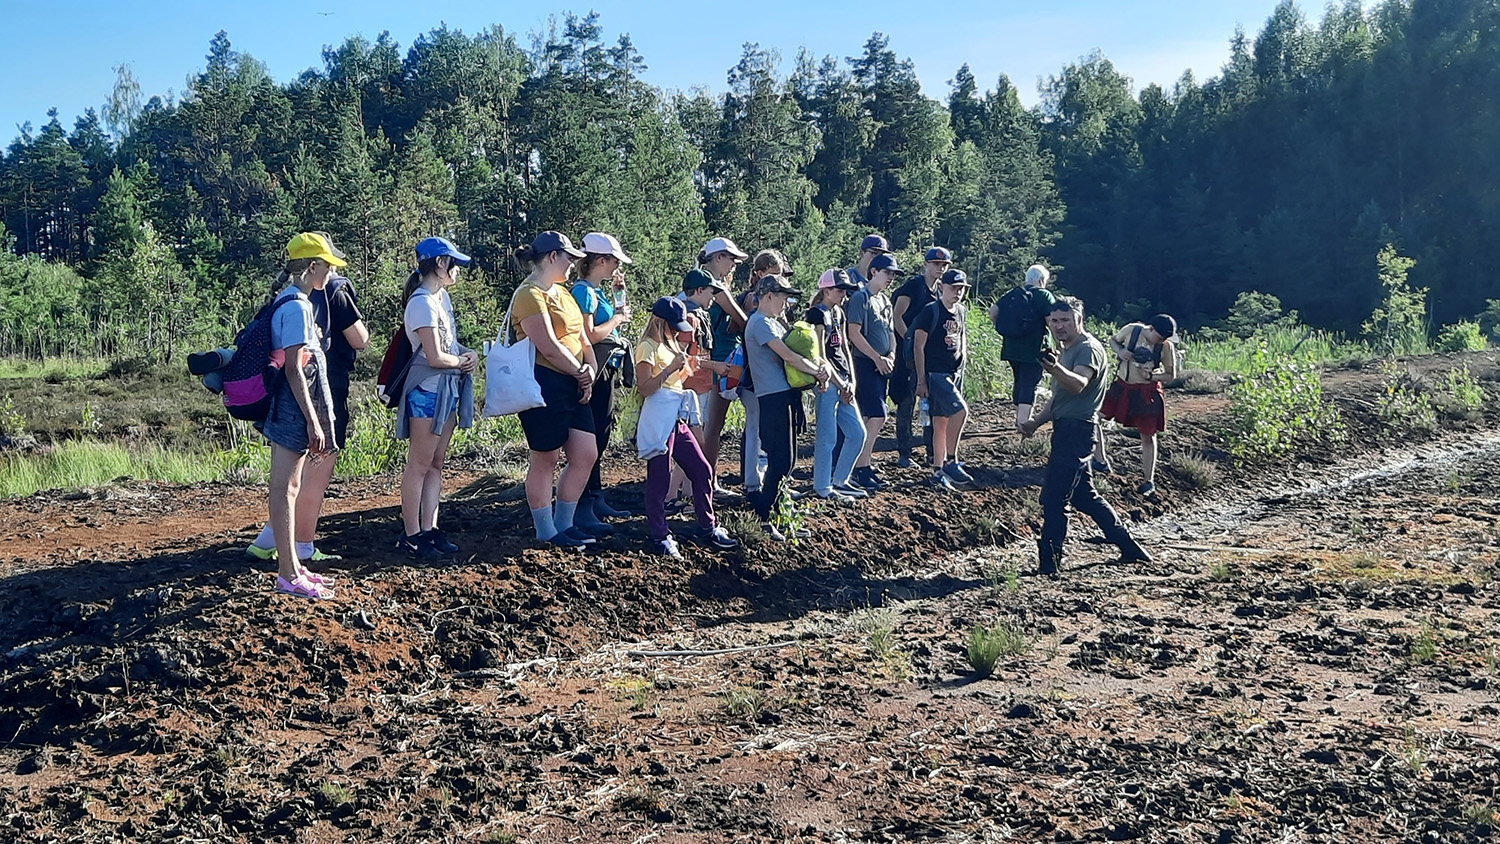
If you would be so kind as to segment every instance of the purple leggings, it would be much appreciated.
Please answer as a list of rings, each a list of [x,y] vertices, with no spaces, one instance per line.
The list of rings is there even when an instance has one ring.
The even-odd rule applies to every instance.
[[[712,529],[716,524],[712,495],[711,468],[686,423],[680,420],[667,443],[667,453],[648,459],[645,497],[645,507],[650,537],[656,541],[665,540],[670,534],[665,514],[666,497],[671,479],[671,461],[675,458],[687,478],[691,482],[698,524],[705,529]]]

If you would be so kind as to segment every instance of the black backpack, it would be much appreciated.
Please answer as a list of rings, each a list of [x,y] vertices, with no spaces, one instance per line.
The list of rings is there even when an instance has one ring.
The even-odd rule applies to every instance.
[[[1141,334],[1143,330],[1143,326],[1137,325],[1133,330],[1129,345],[1133,355],[1138,363],[1145,364],[1148,360],[1142,360],[1139,353],[1138,344]],[[1158,343],[1152,349],[1149,360],[1155,366],[1159,366],[1161,362],[1161,357],[1164,344]]]
[[[997,301],[994,325],[996,331],[1003,337],[1030,337],[1042,334],[1045,328],[1045,322],[1036,314],[1033,302],[1031,288],[1017,287],[1008,292]]]

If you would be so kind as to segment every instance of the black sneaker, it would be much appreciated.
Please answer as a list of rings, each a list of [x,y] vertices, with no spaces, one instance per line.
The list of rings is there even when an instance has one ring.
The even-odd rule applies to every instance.
[[[962,465],[954,460],[945,464],[943,471],[955,486],[970,486],[974,484],[974,478],[966,472]]]
[[[581,523],[576,522],[569,530],[594,539],[608,539],[614,536],[615,531],[612,526],[603,522]]]
[[[878,492],[883,490],[887,487],[872,467],[858,468],[852,473],[850,482],[865,490]]]
[[[426,561],[441,559],[444,554],[433,546],[428,536],[424,533],[420,533],[414,536],[408,536],[403,533],[398,542],[398,548],[413,558]]]
[[[564,548],[583,548],[596,542],[592,536],[586,536],[578,532],[573,527],[554,535],[548,542],[557,547]]]
[[[910,452],[902,452],[898,457],[896,464],[898,468],[910,468],[912,465],[912,457]]]
[[[439,529],[434,528],[423,533],[431,545],[440,552],[444,554],[457,554],[460,550],[459,546],[449,541],[445,532]]]

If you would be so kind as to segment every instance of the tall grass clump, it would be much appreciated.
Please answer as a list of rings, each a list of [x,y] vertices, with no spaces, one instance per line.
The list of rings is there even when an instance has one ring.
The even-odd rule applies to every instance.
[[[226,463],[220,455],[185,452],[167,449],[155,443],[129,447],[114,443],[64,441],[48,452],[37,454],[9,454],[0,459],[0,496],[26,496],[40,491],[57,489],[70,490],[103,486],[123,478],[183,484],[217,480],[225,473]]]
[[[1383,361],[1380,368],[1383,384],[1382,391],[1376,402],[1377,416],[1384,425],[1392,429],[1432,431],[1437,427],[1436,411],[1432,400],[1411,377],[1393,358]]]
[[[1324,400],[1319,371],[1315,366],[1294,359],[1274,358],[1265,347],[1260,347],[1254,356],[1250,373],[1229,388],[1232,425],[1227,438],[1230,453],[1242,461],[1268,459],[1289,453],[1300,444],[1313,441],[1335,442],[1343,439],[1344,429],[1337,410]]]
[[[968,345],[963,385],[963,389],[966,399],[973,401],[1009,398],[1011,390],[1010,366],[1001,359],[1002,341],[989,318],[989,302],[973,300],[965,303]]]
[[[975,625],[970,631],[966,654],[969,664],[980,678],[991,677],[995,666],[1002,657],[1019,655],[1029,650],[1032,645],[1022,630],[1003,621],[991,626]]]

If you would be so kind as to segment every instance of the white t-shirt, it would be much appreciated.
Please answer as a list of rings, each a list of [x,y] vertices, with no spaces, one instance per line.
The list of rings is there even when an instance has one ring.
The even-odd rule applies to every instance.
[[[418,330],[423,327],[434,327],[438,347],[449,354],[456,355],[461,352],[455,330],[456,322],[450,297],[445,289],[432,292],[423,287],[418,287],[406,304],[404,315],[404,328],[414,350],[414,358],[420,358],[422,363],[431,366],[422,346]],[[433,375],[416,385],[424,391],[433,392],[437,390],[439,376]]]

